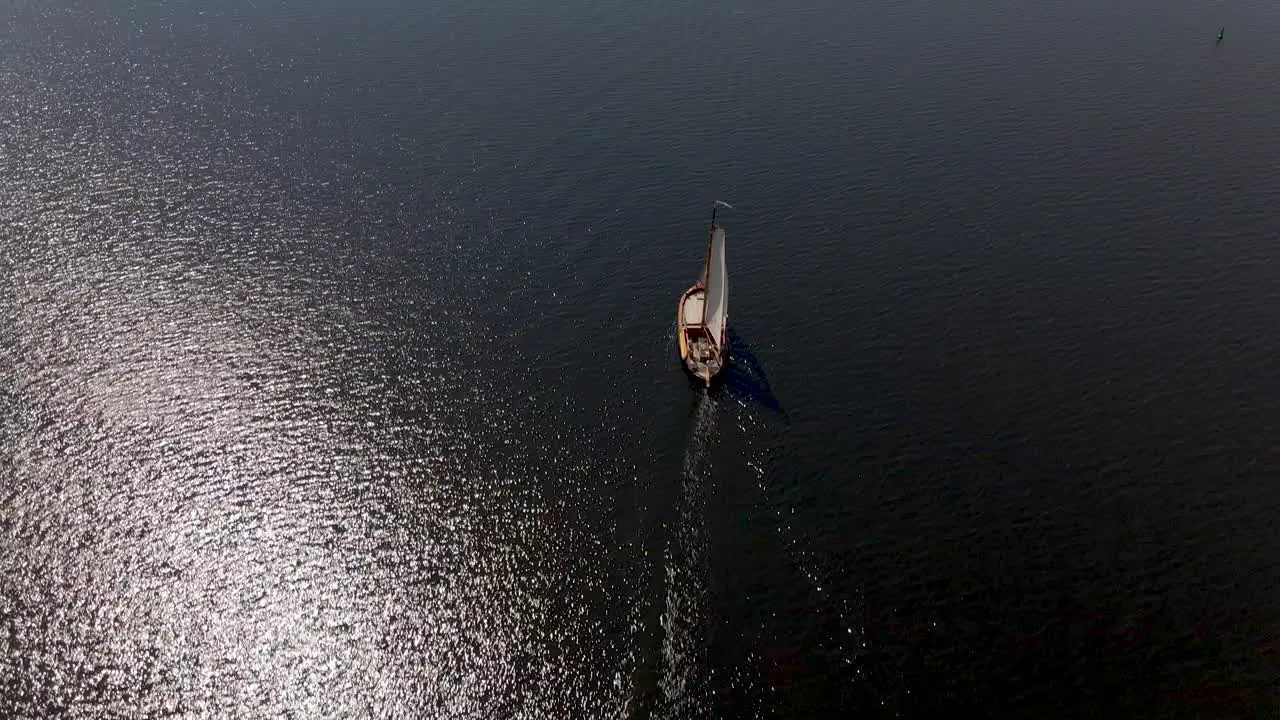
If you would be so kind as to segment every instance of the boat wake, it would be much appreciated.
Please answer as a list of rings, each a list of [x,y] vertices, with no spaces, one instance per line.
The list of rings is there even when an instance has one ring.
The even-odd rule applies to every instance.
[[[760,666],[733,668],[730,678],[711,673],[710,643],[712,574],[710,524],[706,515],[708,500],[719,484],[730,483],[740,491],[754,486],[755,502],[765,510],[766,525],[758,530],[778,539],[777,551],[807,587],[811,609],[833,619],[833,638],[828,639],[842,657],[856,658],[864,637],[858,603],[833,595],[831,584],[832,572],[800,527],[794,526],[794,509],[801,472],[786,439],[789,420],[751,343],[730,329],[731,359],[719,382],[709,389],[691,381],[692,401],[673,516],[667,525],[660,569],[661,588],[656,632],[647,691],[637,687],[628,706],[632,717],[673,718],[711,717],[723,703],[723,682],[729,682],[744,703],[751,704],[767,696],[762,689],[778,679],[766,680],[776,660],[764,659],[779,648],[792,648],[794,639],[778,637],[757,656]],[[732,455],[716,451],[725,442],[734,448]]]
[[[664,609],[661,616],[661,670],[658,680],[658,697],[651,717],[658,718],[693,718],[706,716],[708,709],[706,684],[708,624],[707,596],[708,560],[708,537],[705,513],[707,490],[712,478],[711,459],[719,438],[717,416],[720,411],[719,403],[708,393],[696,393],[693,411],[693,424],[682,460],[679,512],[674,526],[671,530],[664,558],[665,588]]]

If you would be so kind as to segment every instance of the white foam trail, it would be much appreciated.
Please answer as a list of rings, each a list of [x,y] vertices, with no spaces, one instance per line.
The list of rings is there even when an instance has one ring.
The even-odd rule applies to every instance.
[[[706,668],[707,588],[707,554],[708,544],[705,514],[706,489],[712,478],[711,458],[718,437],[717,424],[718,404],[707,394],[701,392],[694,415],[694,424],[688,438],[682,463],[681,498],[678,525],[672,529],[665,562],[666,587],[665,608],[662,617],[662,670],[659,681],[660,699],[654,716],[688,718],[701,715],[705,709],[699,683]]]

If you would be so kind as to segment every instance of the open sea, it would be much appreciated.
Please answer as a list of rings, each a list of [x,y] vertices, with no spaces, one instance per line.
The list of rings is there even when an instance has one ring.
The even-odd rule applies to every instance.
[[[691,718],[1280,718],[1280,8],[1262,0],[859,0],[0,0],[0,718]],[[733,365],[708,393],[681,371],[674,338],[676,298],[701,273],[711,202],[725,200]]]

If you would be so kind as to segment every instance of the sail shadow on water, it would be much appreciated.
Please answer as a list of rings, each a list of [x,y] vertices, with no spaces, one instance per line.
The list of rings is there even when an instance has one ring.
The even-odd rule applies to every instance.
[[[741,401],[750,407],[761,407],[786,421],[787,415],[775,395],[763,367],[756,356],[753,347],[741,335],[731,328],[728,332],[730,355],[723,378],[723,389],[728,396]]]

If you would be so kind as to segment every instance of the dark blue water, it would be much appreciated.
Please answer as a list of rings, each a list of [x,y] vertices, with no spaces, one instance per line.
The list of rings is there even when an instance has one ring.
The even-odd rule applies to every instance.
[[[1280,373],[1279,16],[1269,3],[935,3],[725,0],[613,2],[92,2],[16,0],[0,6],[0,717],[746,718],[751,717],[1271,717],[1280,711]],[[727,200],[734,365],[709,394],[680,372],[673,335],[675,299],[699,273],[711,200]]]

